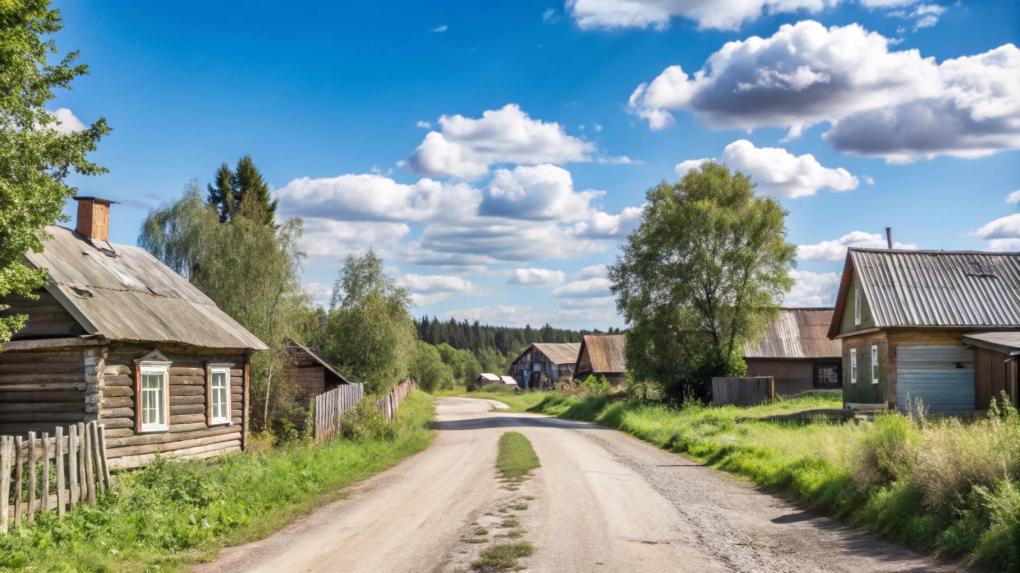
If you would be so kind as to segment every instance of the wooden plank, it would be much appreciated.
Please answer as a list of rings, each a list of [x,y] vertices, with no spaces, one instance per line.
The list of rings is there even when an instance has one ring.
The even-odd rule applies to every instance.
[[[235,440],[239,440],[240,437],[238,432],[234,432],[211,436],[204,436],[196,438],[165,443],[143,444],[135,446],[120,447],[112,449],[108,454],[109,459],[114,459],[127,456],[160,452],[163,453],[168,453],[176,450],[185,449],[197,446]]]
[[[85,475],[84,481],[86,489],[85,494],[85,498],[88,504],[94,506],[96,503],[96,489],[94,467],[92,454],[93,446],[92,437],[87,425],[82,429],[84,430],[83,441],[84,447],[83,451]]]
[[[34,523],[34,517],[36,494],[37,481],[36,458],[36,436],[35,432],[28,432],[28,464],[29,468],[28,473],[29,477],[28,488],[28,509],[27,522],[30,524]]]
[[[5,343],[5,351],[10,352],[49,349],[57,349],[83,347],[97,346],[102,344],[102,339],[98,337],[70,337],[68,338],[10,341]]]
[[[0,436],[0,534],[6,533],[9,528],[9,506],[11,462],[13,455],[12,438],[5,436]]]
[[[22,500],[24,484],[24,463],[27,453],[23,451],[24,441],[20,435],[15,438],[15,455],[16,459],[15,466],[15,482],[14,497],[15,507],[14,505],[15,526],[20,527],[24,509]]]
[[[111,468],[116,469],[135,468],[151,463],[157,455],[168,458],[202,458],[218,456],[231,451],[239,450],[241,442],[238,438],[230,441],[212,444],[207,444],[191,448],[162,453],[154,453],[131,456],[126,456],[110,460]]]
[[[107,489],[112,487],[111,473],[108,461],[108,456],[106,446],[105,426],[101,425],[98,425],[97,433],[98,433],[100,457],[104,482]]]
[[[51,466],[50,461],[52,450],[52,443],[49,434],[45,432],[42,434],[41,443],[43,452],[42,463],[42,469],[41,504],[44,511],[50,509],[49,505],[50,483],[50,472]]]
[[[86,384],[83,382],[23,383],[19,381],[16,383],[4,383],[0,386],[0,390],[7,392],[27,392],[50,391],[84,391]]]
[[[142,429],[142,416],[141,367],[141,361],[135,361],[134,376],[134,394],[135,398],[134,427],[136,433],[141,433]]]
[[[73,508],[77,504],[80,497],[80,491],[78,477],[78,458],[79,440],[76,425],[71,425],[68,429],[68,445],[69,487],[69,507]]]
[[[242,394],[241,422],[242,430],[240,446],[242,450],[246,449],[247,437],[250,430],[250,411],[249,393],[250,379],[250,354],[246,354],[242,370],[242,380],[243,396]]]
[[[95,480],[97,496],[105,492],[105,487],[102,455],[98,432],[98,425],[95,421],[88,424],[88,430],[92,444],[93,462],[93,466],[95,474]]]
[[[55,430],[56,437],[55,444],[55,455],[57,499],[57,504],[58,516],[63,517],[65,513],[66,503],[65,476],[63,427],[58,426]]]

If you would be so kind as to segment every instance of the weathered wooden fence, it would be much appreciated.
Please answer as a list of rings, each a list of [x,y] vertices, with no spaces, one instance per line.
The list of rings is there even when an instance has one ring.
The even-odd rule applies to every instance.
[[[414,380],[407,379],[398,384],[385,396],[379,400],[378,405],[379,409],[388,421],[391,421],[395,416],[400,405],[414,387]]]
[[[764,377],[746,377],[742,378],[716,377],[712,378],[712,400],[714,405],[723,405],[727,404],[740,405],[754,405],[775,399],[775,385],[772,376]]]
[[[325,441],[339,433],[343,414],[355,406],[364,396],[364,384],[347,384],[341,385],[334,389],[315,396],[314,405],[314,416],[315,420],[314,433],[314,441],[317,443]]]
[[[26,436],[0,436],[0,533],[6,533],[12,524],[16,527],[24,522],[31,523],[40,511],[56,510],[59,516],[80,503],[95,504],[98,495],[111,487],[111,478],[106,453],[104,427],[94,422],[55,428],[55,436],[44,433],[37,437],[36,432],[29,432]]]

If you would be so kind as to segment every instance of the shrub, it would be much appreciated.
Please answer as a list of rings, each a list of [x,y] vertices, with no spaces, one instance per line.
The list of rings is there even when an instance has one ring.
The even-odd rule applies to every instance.
[[[377,404],[377,397],[371,396],[365,396],[355,407],[344,414],[341,423],[341,436],[358,441],[391,440],[395,437],[394,428],[384,417]]]
[[[859,484],[864,487],[889,483],[908,477],[915,464],[916,451],[922,437],[910,419],[897,413],[877,415],[871,429],[860,441],[860,451],[855,476]]]
[[[606,378],[600,375],[590,375],[584,380],[583,385],[585,389],[590,395],[597,396],[601,396],[607,394],[611,388],[609,383]]]

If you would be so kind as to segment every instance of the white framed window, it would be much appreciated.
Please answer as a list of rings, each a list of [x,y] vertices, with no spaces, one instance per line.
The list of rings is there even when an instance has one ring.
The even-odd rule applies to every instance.
[[[165,431],[169,429],[169,363],[143,362],[139,365],[139,374],[141,378],[139,385],[140,391],[140,431],[145,432]]]
[[[851,384],[857,384],[857,350],[853,348],[850,351],[850,380]]]
[[[230,368],[226,366],[211,366],[209,375],[208,404],[209,412],[208,416],[210,425],[231,424],[230,397]]]
[[[855,326],[859,326],[861,323],[861,292],[860,285],[855,285],[854,292],[854,322]]]
[[[879,384],[879,350],[877,344],[873,344],[871,347],[871,378],[872,384]]]

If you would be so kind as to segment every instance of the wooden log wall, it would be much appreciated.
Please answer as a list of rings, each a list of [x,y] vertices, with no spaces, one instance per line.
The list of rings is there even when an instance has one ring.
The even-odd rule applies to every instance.
[[[343,414],[356,406],[364,396],[364,384],[349,384],[339,386],[332,390],[323,393],[316,396],[314,402],[314,413],[315,425],[313,434],[315,443],[321,443],[340,433]]]
[[[29,431],[53,433],[57,426],[87,421],[95,418],[86,412],[86,352],[91,349],[72,348],[59,350],[24,352],[0,352],[0,434],[23,435]]]
[[[0,535],[23,524],[32,524],[40,511],[55,511],[62,518],[66,511],[81,503],[94,505],[98,497],[112,486],[106,447],[105,429],[95,422],[55,427],[54,434],[29,432],[27,436],[0,436]]]
[[[713,405],[754,405],[775,399],[775,386],[773,378],[769,376],[744,378],[734,377],[713,377],[712,382],[712,399]]]
[[[84,335],[85,331],[81,326],[63,307],[54,297],[44,290],[35,292],[36,298],[32,299],[24,297],[12,295],[0,299],[0,316],[23,315],[29,316],[24,327],[13,335],[13,340],[32,339]]]

